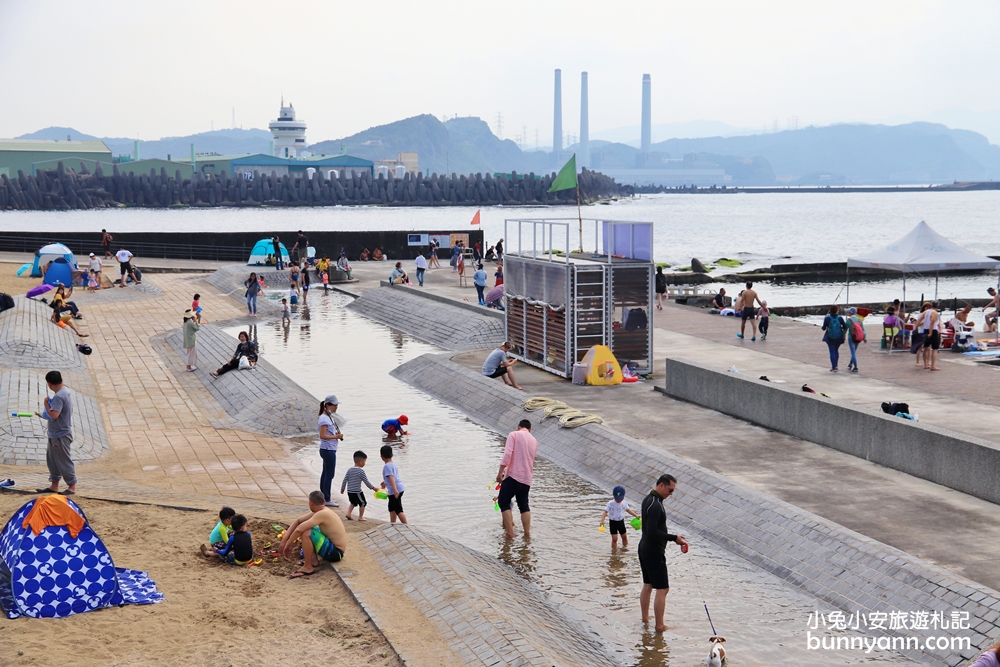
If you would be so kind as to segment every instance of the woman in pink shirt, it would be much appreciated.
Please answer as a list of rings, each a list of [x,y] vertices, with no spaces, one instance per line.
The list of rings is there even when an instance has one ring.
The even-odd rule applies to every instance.
[[[528,420],[524,419],[519,422],[517,430],[508,435],[496,479],[500,486],[497,502],[502,514],[503,527],[507,538],[514,538],[513,521],[511,507],[511,500],[516,498],[525,536],[530,535],[530,513],[528,498],[532,477],[535,458],[538,446],[536,439],[531,434],[532,423]]]

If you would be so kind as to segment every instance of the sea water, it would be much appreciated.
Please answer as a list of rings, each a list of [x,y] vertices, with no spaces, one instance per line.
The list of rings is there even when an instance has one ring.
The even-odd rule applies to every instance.
[[[582,217],[654,222],[654,259],[677,268],[690,265],[692,257],[708,263],[724,257],[742,261],[746,270],[784,263],[835,262],[882,247],[904,235],[922,220],[949,239],[981,255],[1000,255],[1000,191],[965,192],[845,193],[782,193],[698,195],[689,194],[651,195],[583,208]],[[129,209],[53,212],[4,212],[0,217],[3,229],[51,233],[108,229],[126,243],[131,233],[151,231],[259,231],[264,235],[293,230],[469,230],[475,207],[353,207]],[[532,247],[530,228],[503,224],[506,219],[565,218],[571,249],[578,244],[576,207],[488,207],[481,209],[482,229],[489,245],[506,235],[506,248]],[[761,292],[771,305],[800,305],[846,301],[845,285],[834,283],[767,285]],[[985,287],[997,282],[996,276],[944,276],[936,288],[940,299],[986,297]],[[851,302],[885,301],[902,296],[902,279],[893,278],[851,285]],[[930,299],[935,293],[935,275],[907,276],[907,300],[915,301],[922,293]],[[593,247],[593,223],[584,222],[584,246]],[[557,230],[552,244],[563,248],[568,240]],[[735,287],[739,282],[729,279],[705,288]],[[732,272],[720,267],[713,274]]]
[[[505,540],[494,504],[494,480],[503,450],[503,438],[469,420],[458,411],[387,375],[393,368],[418,356],[442,351],[344,309],[350,298],[342,294],[313,291],[306,306],[297,306],[290,326],[282,327],[277,319],[262,320],[254,330],[263,356],[316,397],[317,412],[320,397],[333,393],[341,400],[338,413],[347,419],[338,453],[336,491],[358,448],[368,455],[366,472],[377,487],[382,465],[378,451],[385,442],[379,426],[385,419],[408,415],[410,435],[401,443],[394,443],[395,459],[406,487],[405,508],[409,522],[494,556],[544,591],[565,613],[584,622],[628,665],[647,667],[703,665],[712,631],[702,603],[707,602],[717,631],[726,637],[733,667],[751,665],[856,664],[870,660],[903,662],[897,657],[875,653],[866,657],[850,651],[828,651],[819,656],[806,648],[807,624],[818,603],[770,575],[710,543],[693,540],[689,554],[668,547],[667,555],[671,581],[666,614],[667,632],[661,636],[648,632],[639,621],[638,598],[642,580],[635,551],[640,534],[629,528],[630,547],[612,554],[609,534],[597,531],[602,510],[610,498],[610,489],[603,489],[541,458],[536,463],[531,494],[532,535],[529,541],[520,536],[520,522],[515,520],[518,538]],[[317,442],[302,446],[297,453],[319,478],[321,468]],[[387,505],[368,492],[367,517],[388,520]],[[636,510],[642,498],[628,498]]]

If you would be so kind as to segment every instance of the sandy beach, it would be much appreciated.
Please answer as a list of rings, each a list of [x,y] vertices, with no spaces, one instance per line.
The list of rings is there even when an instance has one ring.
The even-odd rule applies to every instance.
[[[133,505],[81,499],[79,503],[118,566],[146,570],[166,597],[162,604],[105,609],[56,621],[25,618],[0,621],[0,663],[7,665],[52,665],[54,656],[79,667],[114,665],[237,665],[258,666],[280,664],[390,667],[401,664],[383,636],[371,623],[329,566],[307,580],[288,580],[297,563],[292,560],[266,558],[254,567],[237,567],[204,558],[197,551],[218,519],[210,512],[190,512],[148,505]],[[249,523],[257,553],[276,536],[270,518],[252,517]],[[0,516],[7,517],[35,496],[6,492],[0,495]]]

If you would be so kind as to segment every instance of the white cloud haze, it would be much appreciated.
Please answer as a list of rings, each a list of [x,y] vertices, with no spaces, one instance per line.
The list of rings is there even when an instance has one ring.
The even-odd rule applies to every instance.
[[[999,108],[1000,5],[995,2],[659,2],[429,2],[385,0],[377,3],[300,1],[284,3],[234,0],[153,2],[0,0],[0,136],[14,136],[52,125],[65,125],[90,134],[153,139],[229,127],[234,106],[238,126],[263,128],[276,115],[281,92],[309,124],[310,142],[335,138],[420,113],[481,116],[494,127],[498,111],[503,113],[505,138],[513,138],[527,128],[528,146],[551,144],[553,69],[563,69],[564,131],[578,133],[580,71],[589,71],[591,133],[639,124],[642,73],[653,75],[653,122],[660,125],[708,118],[744,128],[764,128],[797,116],[800,125],[929,118],[942,109],[968,110],[970,119]]]

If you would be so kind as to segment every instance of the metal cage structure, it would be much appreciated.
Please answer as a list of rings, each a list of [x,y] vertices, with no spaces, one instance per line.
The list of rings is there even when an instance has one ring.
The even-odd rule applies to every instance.
[[[504,289],[506,339],[514,345],[511,355],[521,361],[566,378],[571,377],[573,368],[593,345],[606,345],[621,363],[632,362],[638,368],[652,373],[653,350],[652,308],[655,298],[652,223],[640,222],[582,219],[588,228],[593,222],[593,240],[585,239],[594,252],[570,251],[570,239],[576,218],[505,219]],[[580,246],[584,246],[582,223]]]

